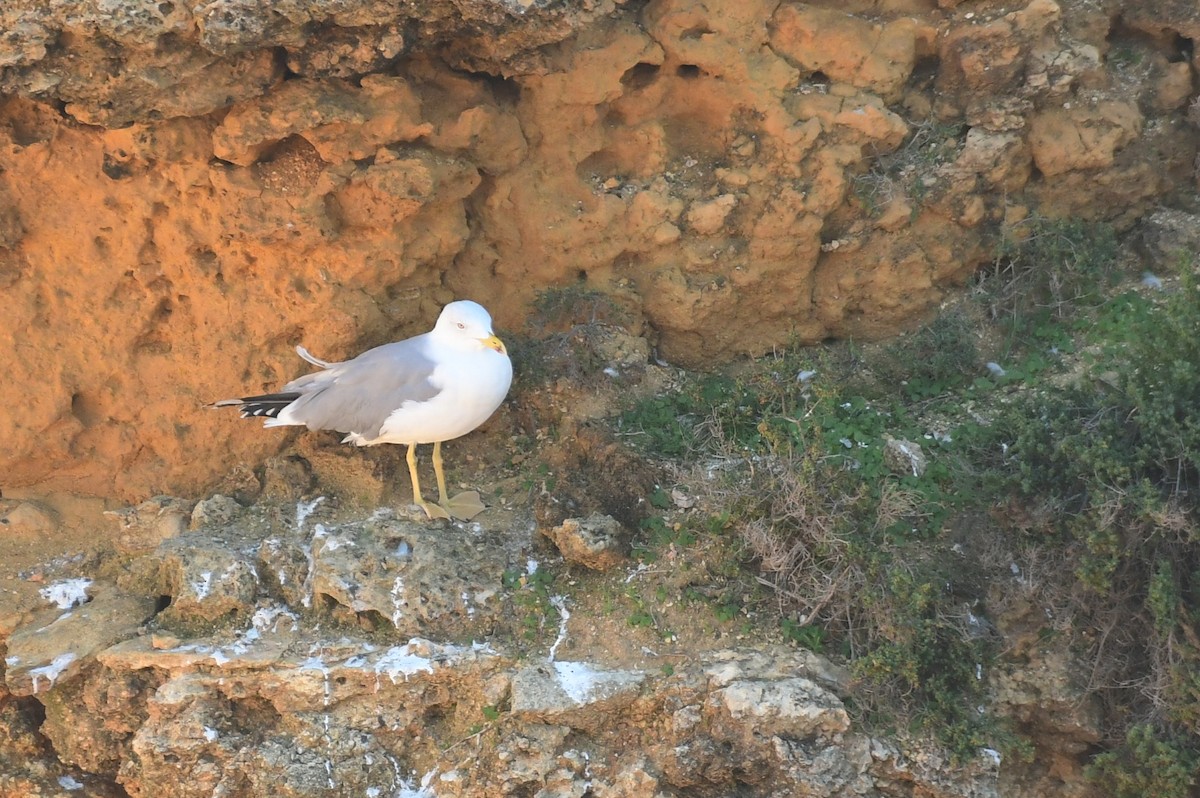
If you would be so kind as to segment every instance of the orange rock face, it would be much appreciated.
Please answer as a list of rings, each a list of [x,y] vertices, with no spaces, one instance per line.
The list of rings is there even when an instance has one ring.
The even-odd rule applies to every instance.
[[[155,493],[198,491],[239,462],[257,462],[288,438],[248,435],[236,420],[201,410],[203,402],[277,385],[303,371],[294,344],[333,360],[428,327],[442,304],[459,296],[483,300],[503,330],[521,331],[538,293],[579,284],[613,298],[667,360],[702,367],[790,342],[816,342],[830,336],[885,336],[918,320],[989,258],[1005,221],[1032,212],[1131,221],[1189,173],[1195,147],[1182,122],[1191,75],[1187,62],[1156,52],[1163,65],[1141,85],[1125,79],[1106,61],[1108,22],[1083,4],[885,4],[780,4],[761,0],[655,0],[637,9],[602,3],[518,14],[499,3],[424,2],[406,19],[390,5],[346,4],[338,16],[298,0],[289,14],[255,18],[205,3],[190,12],[167,3],[126,19],[100,3],[65,11],[28,0],[0,12],[10,36],[0,49],[0,250],[0,366],[8,386],[0,414],[2,485],[139,499]],[[1173,46],[1164,35],[1137,47]]]

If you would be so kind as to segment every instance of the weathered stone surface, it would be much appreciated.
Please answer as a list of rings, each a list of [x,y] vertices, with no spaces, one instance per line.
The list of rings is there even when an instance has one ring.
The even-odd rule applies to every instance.
[[[21,536],[46,536],[58,527],[59,523],[53,510],[36,502],[24,501],[20,502],[6,502],[3,513],[0,517],[0,528],[7,534]]]
[[[566,560],[595,570],[604,571],[615,567],[626,560],[626,542],[627,534],[621,524],[610,516],[599,514],[594,514],[584,518],[569,518],[560,525],[545,530],[544,534],[551,539]]]
[[[646,678],[646,674],[634,671],[599,668],[587,662],[555,661],[528,666],[516,672],[512,677],[511,710],[516,717],[599,731],[611,714],[620,711],[632,703]]]
[[[411,141],[432,132],[433,124],[421,121],[421,102],[404,79],[369,76],[359,85],[336,79],[289,81],[257,102],[240,104],[227,114],[213,133],[213,155],[241,166],[249,166],[259,160],[267,150],[292,135],[300,135],[312,145],[323,161],[332,164],[373,156],[381,146]]]
[[[259,95],[283,78],[283,64],[273,50],[283,47],[288,68],[304,77],[347,76],[385,68],[394,58],[412,51],[440,47],[448,55],[475,66],[490,64],[565,38],[607,7],[603,2],[584,9],[554,6],[534,8],[492,0],[431,0],[402,6],[371,0],[357,0],[332,7],[318,0],[295,0],[270,6],[212,0],[194,5],[129,1],[110,3],[94,0],[62,6],[33,2],[9,2],[0,12],[0,68],[0,90],[65,102],[69,113],[84,123],[118,126],[165,117],[204,114]],[[402,27],[416,26],[420,34],[406,42]],[[311,37],[313,29],[326,29],[327,37]]]
[[[130,595],[107,586],[92,588],[94,596],[82,604],[65,610],[61,607],[48,610],[36,616],[8,637],[4,673],[8,691],[18,696],[39,694],[77,676],[95,655],[117,642],[132,636],[154,613],[154,600],[147,597]]]
[[[923,475],[927,466],[927,458],[920,444],[907,440],[897,439],[887,436],[885,439],[883,456],[885,465],[894,473],[907,476],[919,477]]]
[[[190,517],[190,527],[194,529],[209,526],[222,526],[230,524],[242,511],[241,505],[233,498],[218,493],[206,499],[197,502]]]
[[[516,659],[502,634],[487,642],[438,642],[406,631],[444,629],[464,637],[481,618],[483,631],[499,625],[498,607],[514,596],[451,596],[484,586],[497,592],[505,548],[518,563],[526,559],[533,528],[491,509],[492,526],[415,524],[390,512],[346,513],[324,498],[243,509],[167,541],[123,567],[125,588],[142,588],[144,598],[116,592],[110,584],[48,584],[44,597],[64,608],[91,595],[90,602],[30,619],[8,638],[0,711],[14,713],[15,739],[0,738],[0,762],[30,748],[20,718],[43,711],[44,757],[103,791],[116,784],[128,795],[185,798],[214,795],[382,795],[423,788],[441,797],[479,798],[507,793],[656,797],[685,791],[741,793],[888,796],[901,784],[918,784],[934,796],[994,796],[995,775],[958,768],[951,779],[900,766],[903,754],[853,731],[838,693],[848,681],[843,671],[815,654],[791,649],[717,650],[678,660],[669,669],[651,660],[640,666],[591,659],[553,660],[553,655],[574,631],[565,612],[549,660]],[[57,770],[21,766],[10,784],[50,785]],[[256,550],[264,580],[218,579],[218,574],[241,573]],[[160,593],[171,598],[170,606],[151,621]],[[359,621],[398,611],[395,624]]]
[[[750,724],[758,731],[788,737],[808,737],[818,733],[829,734],[846,731],[849,727],[849,719],[840,701],[808,679],[794,678],[772,681],[753,679],[738,679],[716,691],[710,700],[709,708],[716,713],[727,713],[730,718]]]
[[[172,629],[187,630],[239,623],[248,612],[259,587],[259,578],[251,554],[227,545],[224,541],[212,538],[212,529],[205,529],[169,540],[157,549],[135,572],[138,576],[127,581],[125,585],[141,587],[148,595],[169,597],[170,603],[158,618]]]
[[[809,73],[821,72],[830,80],[874,92],[889,100],[894,100],[911,73],[918,53],[918,39],[933,39],[933,29],[922,30],[914,19],[904,17],[880,24],[837,10],[785,4],[772,17],[771,46]]]
[[[181,534],[187,529],[193,506],[191,501],[169,496],[156,496],[137,505],[106,513],[118,522],[120,531],[117,541],[120,548],[130,552],[145,551]]]
[[[383,510],[363,521],[340,524],[313,523],[307,530],[301,524],[294,533],[271,535],[258,546],[258,565],[278,596],[297,611],[316,610],[332,613],[335,618],[370,628],[383,626],[405,635],[455,631],[460,634],[486,629],[500,609],[501,579],[506,561],[523,562],[520,547],[506,552],[476,524],[460,527],[438,527],[399,519]],[[532,530],[525,531],[526,542]]]
[[[1110,102],[1091,107],[1072,107],[1068,109],[1047,111],[1032,118],[1029,142],[1032,156],[1039,170],[1045,175],[1052,176],[1072,170],[1104,168],[1112,165],[1117,151],[1136,138],[1144,121],[1135,106],[1121,102]]]

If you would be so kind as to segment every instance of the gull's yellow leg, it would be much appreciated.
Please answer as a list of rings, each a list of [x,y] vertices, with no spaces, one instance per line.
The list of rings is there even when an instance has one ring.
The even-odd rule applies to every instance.
[[[441,451],[441,442],[434,442],[432,459],[439,490],[439,504],[450,516],[463,520],[469,520],[485,509],[477,491],[462,492],[451,498],[447,494]]]
[[[439,492],[439,503],[444,505],[449,501],[443,467],[443,462],[441,452],[441,441],[436,441],[433,445],[432,459]]]
[[[423,509],[429,518],[449,518],[447,511],[437,504],[425,503],[421,493],[416,458],[416,444],[409,444],[406,459],[407,460],[413,492],[413,503]],[[441,471],[439,462],[436,467],[439,485],[444,481]],[[444,487],[441,493],[444,497]]]

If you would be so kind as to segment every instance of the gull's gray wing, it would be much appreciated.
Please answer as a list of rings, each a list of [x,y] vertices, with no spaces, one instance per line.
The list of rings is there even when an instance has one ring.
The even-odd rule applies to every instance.
[[[425,334],[402,341],[383,345],[367,351],[348,361],[328,364],[324,370],[302,376],[284,386],[281,393],[300,393],[299,397],[287,409],[286,414],[291,423],[301,423],[314,430],[331,430],[355,434],[368,441],[377,437],[384,422],[394,411],[407,401],[426,401],[441,391],[429,381],[436,364],[426,355]]]

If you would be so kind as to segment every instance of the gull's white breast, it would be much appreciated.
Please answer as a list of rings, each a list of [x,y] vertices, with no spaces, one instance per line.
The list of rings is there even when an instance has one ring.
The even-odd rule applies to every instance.
[[[381,443],[429,443],[454,439],[473,431],[492,415],[506,396],[512,382],[512,365],[507,355],[488,348],[466,349],[435,345],[431,349],[432,358],[437,364],[428,380],[440,391],[426,401],[407,401],[387,417],[377,438],[363,442],[369,445]]]

